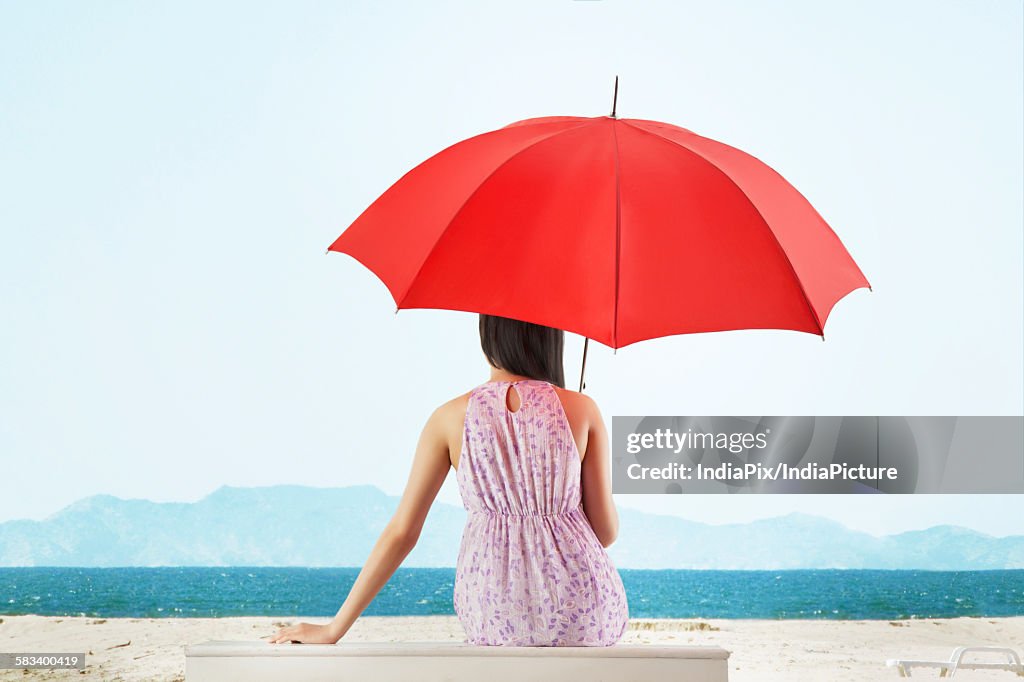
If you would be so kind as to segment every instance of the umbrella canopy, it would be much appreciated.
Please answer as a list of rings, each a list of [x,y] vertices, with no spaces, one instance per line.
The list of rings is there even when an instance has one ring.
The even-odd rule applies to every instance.
[[[645,339],[677,334],[758,328],[786,329],[822,335],[833,306],[850,291],[870,285],[835,233],[802,195],[769,166],[742,151],[674,125],[643,119],[618,118],[613,116],[532,118],[461,141],[410,170],[363,212],[328,249],[349,254],[376,274],[388,288],[398,309],[427,308],[468,311],[512,318],[563,329],[617,349]]]

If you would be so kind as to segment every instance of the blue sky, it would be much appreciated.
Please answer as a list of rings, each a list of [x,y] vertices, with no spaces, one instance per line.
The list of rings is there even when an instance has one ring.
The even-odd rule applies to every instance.
[[[0,456],[3,460],[0,520],[43,516],[80,497],[98,492],[160,500],[195,500],[221,485],[372,483],[398,494],[421,426],[436,405],[487,379],[472,316],[453,312],[394,310],[385,287],[349,258],[323,251],[359,212],[410,167],[460,139],[530,116],[607,114],[614,74],[620,75],[619,115],[665,120],[744,149],[770,164],[804,193],[836,230],[875,287],[842,300],[828,321],[828,342],[791,332],[751,331],[659,339],[620,350],[591,347],[588,389],[606,414],[1022,414],[1024,107],[1020,2],[565,2],[367,3],[31,2],[0,5],[0,222],[5,246],[0,252]],[[1024,498],[622,497],[619,504],[703,520],[737,521],[796,509],[826,515],[874,533],[954,521],[999,534],[1019,532]],[[567,371],[575,375],[582,343],[570,338]],[[451,479],[441,499],[459,502]]]

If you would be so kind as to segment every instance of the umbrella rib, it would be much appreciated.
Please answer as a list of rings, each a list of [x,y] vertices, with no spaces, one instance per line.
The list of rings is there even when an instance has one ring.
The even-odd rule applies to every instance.
[[[613,146],[615,166],[615,283],[613,311],[612,345],[613,349],[617,347],[618,316],[619,302],[620,274],[621,215],[620,163],[618,139],[615,125],[616,121],[614,119],[611,126],[613,138]]]
[[[593,123],[597,119],[588,119],[583,121],[578,125],[558,130],[531,142],[513,153],[504,159],[481,180],[460,205],[441,231],[428,250],[416,273],[410,280],[408,285],[400,298],[396,300],[396,310],[401,309],[404,302],[426,264],[434,252],[438,244],[461,213],[468,204],[488,181],[504,166],[524,152],[548,140],[561,134]]]
[[[622,121],[634,129],[673,145],[690,153],[705,162],[727,179],[739,192],[755,211],[776,245],[791,273],[807,306],[809,312],[818,329],[818,334],[824,338],[824,332],[822,323],[812,304],[801,280],[788,254],[782,246],[770,225],[754,202],[731,176],[702,154],[679,142],[632,124],[627,121]]]

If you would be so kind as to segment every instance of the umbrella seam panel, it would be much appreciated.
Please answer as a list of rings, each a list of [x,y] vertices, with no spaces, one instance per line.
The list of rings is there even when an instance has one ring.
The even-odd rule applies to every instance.
[[[818,329],[818,334],[824,338],[824,332],[822,323],[790,258],[781,244],[778,238],[756,204],[730,175],[705,156],[685,145],[677,141],[623,121],[632,128],[682,149],[699,158],[716,170],[735,187],[754,210],[769,233],[788,267],[804,300],[810,314]],[[765,163],[757,159],[758,163]]]
[[[476,186],[468,195],[445,225],[436,239],[427,251],[425,257],[400,298],[396,303],[397,309],[401,309],[404,302],[426,264],[430,259],[438,245],[451,226],[469,203],[492,177],[508,163],[521,154],[538,145],[563,133],[580,128],[593,123],[595,119],[587,119],[577,125],[553,132],[531,142],[500,161]]]

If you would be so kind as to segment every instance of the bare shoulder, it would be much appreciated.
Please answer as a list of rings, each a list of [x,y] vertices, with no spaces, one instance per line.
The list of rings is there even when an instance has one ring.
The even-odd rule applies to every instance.
[[[589,410],[597,410],[597,404],[589,395],[576,391],[555,386],[556,391],[563,403],[570,403]]]
[[[455,397],[439,406],[431,416],[428,428],[433,425],[439,437],[446,443],[449,459],[453,467],[457,468],[463,433],[463,428],[470,395],[472,391],[467,392]]]
[[[457,426],[461,429],[462,422],[465,416],[471,390],[449,400],[437,407],[431,416],[430,420],[447,431]]]
[[[576,391],[555,387],[558,396],[569,420],[573,422],[578,419],[589,422],[596,418],[600,418],[600,412],[596,403],[590,396]]]

